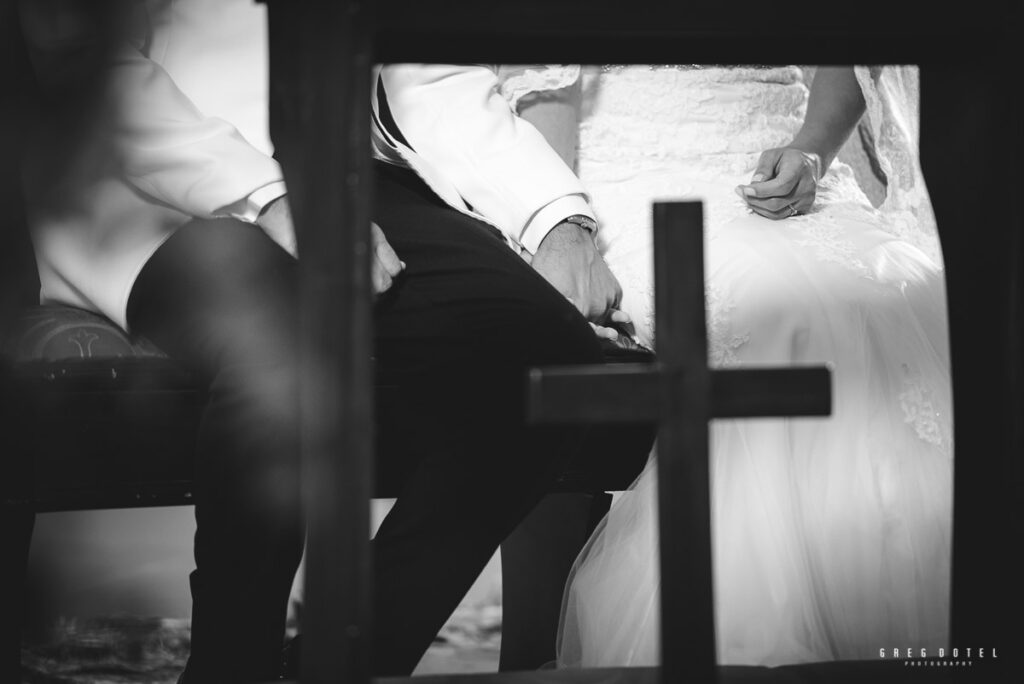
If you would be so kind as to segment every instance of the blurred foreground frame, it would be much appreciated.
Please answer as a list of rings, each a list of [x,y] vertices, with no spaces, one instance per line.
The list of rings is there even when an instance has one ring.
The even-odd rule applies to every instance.
[[[1022,639],[1021,564],[1015,548],[1022,535],[1024,427],[1024,242],[1020,205],[1022,142],[1020,76],[1022,21],[1020,3],[983,0],[925,13],[908,3],[868,1],[855,4],[651,1],[628,2],[551,0],[340,1],[324,6],[299,0],[266,0],[270,10],[272,133],[293,195],[302,261],[305,452],[310,542],[307,575],[310,611],[306,618],[302,682],[369,682],[369,640],[372,634],[370,557],[366,536],[372,480],[373,437],[360,428],[372,419],[371,377],[364,360],[372,347],[369,271],[369,121],[364,103],[374,62],[783,64],[914,63],[922,66],[922,163],[938,221],[945,257],[953,365],[956,438],[952,645],[999,648],[1002,669],[957,673],[958,680],[1008,680]],[[20,301],[6,264],[7,248],[24,249],[24,217],[18,213],[20,131],[28,122],[15,94],[21,84],[18,60],[6,59],[0,156],[4,204],[1,318]],[[658,681],[659,671],[648,669],[597,672],[500,674],[477,677],[490,682],[567,681]],[[16,398],[0,365],[3,439],[14,434]],[[863,680],[870,673],[831,669],[822,681]],[[942,672],[901,673],[897,681],[946,681]],[[4,0],[0,22],[5,34],[17,2]],[[2,449],[3,460],[17,459],[17,443]],[[729,667],[719,669],[718,680],[730,681],[737,672]],[[765,682],[799,675],[764,671]]]
[[[346,189],[327,206],[303,207],[297,218],[307,297],[325,296],[321,303],[305,298],[307,348],[334,355],[336,367],[320,390],[344,399],[322,402],[317,412],[340,406],[350,411],[342,422],[329,423],[330,415],[307,416],[307,427],[333,425],[334,436],[318,435],[336,448],[305,455],[317,482],[345,483],[352,498],[310,496],[311,552],[318,560],[307,568],[307,582],[318,616],[310,615],[302,682],[369,681],[366,641],[372,629],[363,518],[368,498],[372,445],[352,432],[370,409],[356,406],[359,351],[369,346],[366,207],[370,188],[364,186],[369,138],[364,112],[344,109],[369,88],[368,68],[374,62],[775,64],[914,63],[922,65],[922,155],[938,218],[947,261],[956,409],[957,448],[953,620],[953,643],[999,643],[1008,654],[1019,641],[1020,595],[1012,590],[1019,567],[1004,539],[995,529],[1021,525],[1014,504],[1021,490],[1020,466],[1011,455],[1024,453],[1017,417],[1023,414],[1021,366],[1021,215],[1011,199],[1020,180],[1020,102],[1010,65],[1019,62],[1020,6],[981,1],[941,15],[882,1],[851,5],[798,2],[781,7],[739,2],[499,2],[342,2],[326,13],[282,0],[270,0],[272,131],[275,144],[316,153],[314,138],[334,146],[324,164],[289,162],[290,151],[283,155],[286,175],[312,198],[314,185]],[[322,318],[332,294],[341,296],[348,324],[344,329]],[[658,672],[618,671],[624,681],[656,679]],[[342,535],[322,536],[340,519],[354,521]],[[352,279],[327,274],[330,266],[347,263]],[[559,679],[549,673],[524,675],[521,681]],[[319,85],[341,86],[333,95],[311,92]],[[333,236],[321,228],[354,221]],[[981,391],[977,377],[993,382],[994,390]],[[320,107],[322,97],[337,98],[333,107]],[[978,225],[988,227],[985,240],[978,240]],[[500,674],[489,681],[520,681]],[[963,169],[985,170],[964,176]]]

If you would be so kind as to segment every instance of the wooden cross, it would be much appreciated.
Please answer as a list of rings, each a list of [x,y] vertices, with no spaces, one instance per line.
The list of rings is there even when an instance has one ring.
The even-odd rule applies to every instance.
[[[712,370],[708,369],[703,258],[703,220],[701,202],[655,203],[654,208],[654,246],[658,350],[656,363],[533,369],[530,380],[529,417],[536,423],[659,421],[658,454],[658,484],[661,578],[662,682],[714,682],[716,659],[712,583],[708,421],[713,418],[820,416],[831,414],[830,371],[824,367]]]

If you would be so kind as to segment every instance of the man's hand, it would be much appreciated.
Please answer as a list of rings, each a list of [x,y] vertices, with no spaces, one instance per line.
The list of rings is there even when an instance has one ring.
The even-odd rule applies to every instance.
[[[533,256],[530,264],[575,306],[593,325],[610,322],[629,323],[628,315],[615,309],[621,298],[621,287],[601,256],[590,232],[579,225],[562,222],[548,233]],[[596,325],[595,330],[599,336],[613,339],[618,336],[615,330]]]
[[[784,219],[811,208],[815,200],[817,184],[822,174],[822,163],[820,155],[791,147],[784,147],[763,151],[750,184],[736,187],[737,192],[747,203],[754,212],[769,219]]]
[[[405,267],[386,239],[381,229],[375,224],[371,224],[371,243],[372,247],[371,280],[375,296],[387,291],[393,285],[393,279],[397,277]],[[295,233],[289,204],[286,195],[270,202],[255,222],[276,242],[293,256],[297,256]]]
[[[296,237],[291,213],[287,195],[283,195],[265,206],[256,220],[256,224],[262,228],[275,242],[293,256],[297,257]]]
[[[397,277],[406,267],[405,263],[399,260],[398,256],[387,241],[383,232],[377,224],[371,222],[371,240],[373,252],[373,259],[371,267],[371,277],[375,295],[380,295],[387,291],[393,283],[393,279]]]

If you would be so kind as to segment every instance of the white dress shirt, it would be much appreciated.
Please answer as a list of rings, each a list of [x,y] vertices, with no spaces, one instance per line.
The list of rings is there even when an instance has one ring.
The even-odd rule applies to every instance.
[[[265,205],[285,192],[281,169],[271,156],[267,110],[268,68],[265,7],[250,0],[164,0],[164,11],[153,16],[146,45],[122,48],[112,68],[109,95],[117,115],[96,125],[95,139],[81,154],[118,162],[85,166],[110,170],[62,185],[60,193],[27,195],[44,302],[60,302],[100,312],[127,329],[126,306],[135,278],[151,255],[178,228],[193,217],[233,216],[252,222]],[[394,65],[375,70],[406,146],[375,125],[374,148],[381,158],[413,168],[450,206],[496,225],[514,247],[534,252],[550,228],[571,214],[593,215],[579,180],[530,124],[516,117],[497,89],[496,72],[483,66]],[[27,37],[32,49],[58,54],[81,39],[42,10]],[[294,244],[287,236],[271,236],[281,244]],[[374,92],[373,113],[379,116],[379,102]]]
[[[377,158],[412,167],[448,205],[497,226],[515,249],[534,253],[547,233],[563,219],[574,214],[595,218],[582,183],[531,124],[515,115],[506,99],[499,93],[497,72],[486,66],[398,64],[376,68],[372,94],[374,151]],[[404,142],[389,126],[384,108],[388,108]]]

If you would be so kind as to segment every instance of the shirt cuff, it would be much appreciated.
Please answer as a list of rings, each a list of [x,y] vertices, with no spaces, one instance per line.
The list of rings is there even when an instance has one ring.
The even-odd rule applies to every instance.
[[[215,211],[212,215],[222,217],[229,216],[248,223],[254,223],[266,206],[288,193],[284,181],[274,181],[258,188],[246,197],[225,206]]]
[[[575,215],[583,215],[596,221],[596,217],[585,196],[580,194],[574,194],[562,197],[551,202],[537,212],[530,220],[522,232],[520,242],[525,249],[532,254],[536,252],[546,235],[565,218]]]

